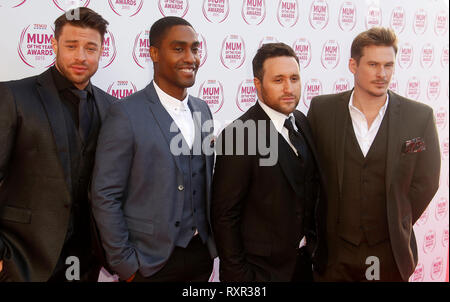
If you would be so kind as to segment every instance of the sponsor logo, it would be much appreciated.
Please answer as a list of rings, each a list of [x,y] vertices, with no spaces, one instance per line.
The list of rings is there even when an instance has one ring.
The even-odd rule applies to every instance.
[[[226,20],[229,14],[230,9],[229,0],[204,0],[202,8],[203,14],[204,16],[209,22],[214,23],[221,23]]]
[[[339,26],[343,31],[352,31],[356,24],[356,7],[354,3],[352,2],[346,2],[342,4],[342,5],[339,12],[339,16],[338,20]]]
[[[108,0],[109,4],[109,5],[116,15],[121,16],[127,16],[132,17],[138,14],[141,10],[145,0]]]
[[[427,94],[428,100],[435,100],[439,97],[441,84],[440,79],[439,77],[435,76],[434,76],[430,78],[427,85]]]
[[[421,282],[423,281],[425,272],[424,271],[424,267],[422,263],[418,263],[414,272],[410,279],[410,282]]]
[[[311,5],[310,9],[309,20],[310,24],[314,29],[318,29],[322,30],[323,29],[327,26],[329,19],[329,10],[328,3],[324,0],[314,0]]]
[[[439,256],[434,259],[431,265],[431,277],[433,280],[437,280],[441,277],[443,270],[443,258]]]
[[[447,225],[445,229],[443,231],[442,239],[442,243],[443,247],[448,247],[449,239],[449,226]]]
[[[316,79],[311,79],[306,82],[304,89],[303,96],[303,102],[307,109],[308,109],[312,98],[314,97],[322,94],[322,84],[320,80]]]
[[[449,63],[449,46],[448,44],[443,48],[441,56],[441,64],[444,68],[448,67]]]
[[[410,67],[411,67],[413,60],[414,56],[414,52],[413,47],[410,43],[404,43],[399,47],[397,58],[398,56],[398,63],[400,67],[406,69]]]
[[[374,4],[372,4],[368,7],[367,14],[365,19],[365,23],[366,29],[369,29],[373,27],[380,26],[382,25],[382,13],[381,9],[378,5]]]
[[[299,38],[301,39],[296,40],[292,46],[292,47],[296,54],[299,60],[299,64],[301,69],[308,67],[311,61],[311,54],[312,54],[310,42],[304,38]]]
[[[440,11],[436,16],[434,29],[436,34],[440,36],[442,36],[446,34],[448,29],[448,22],[449,18],[447,12],[443,11]]]
[[[138,91],[137,90],[136,86],[130,81],[126,80],[119,80],[112,83],[108,86],[107,93],[119,99],[125,98],[134,93]]]
[[[152,65],[150,63],[151,59],[149,51],[150,46],[149,37],[149,30],[144,30],[137,34],[136,36],[133,49],[133,58],[135,62],[140,68],[145,69]]]
[[[439,108],[439,109],[435,111],[436,127],[440,130],[446,129],[445,128],[447,124],[448,115],[448,111],[446,108],[442,107]]]
[[[405,12],[403,7],[398,6],[394,8],[391,14],[390,25],[390,26],[397,34],[402,33],[405,27],[405,20],[406,20],[405,16]]]
[[[243,112],[247,111],[248,109],[256,103],[258,98],[257,95],[256,87],[254,86],[254,82],[252,79],[248,79],[241,82],[238,88],[236,99],[236,103],[239,109]]]
[[[53,2],[56,6],[58,8],[63,11],[66,11],[73,8],[82,7],[86,7],[89,5],[90,1],[91,0],[53,0]]]
[[[240,68],[243,64],[245,60],[246,54],[245,47],[245,43],[243,39],[238,35],[231,34],[225,37],[222,44],[221,55],[221,61],[224,66],[229,69],[236,69]]]
[[[422,67],[427,69],[431,67],[434,61],[434,46],[429,43],[428,43],[424,45],[421,51],[421,53],[420,62]]]
[[[275,37],[271,36],[267,36],[265,37],[261,40],[259,44],[259,48],[263,45],[269,43],[277,43],[278,41],[279,40]]]
[[[242,16],[245,22],[250,25],[260,25],[265,18],[266,14],[266,5],[265,0],[243,0],[242,11]]]
[[[298,0],[280,0],[279,2],[277,14],[277,19],[281,26],[286,27],[292,27],[297,24],[299,17],[299,5]]]
[[[389,86],[389,89],[394,92],[397,93],[398,93],[399,89],[398,82],[397,78],[394,75],[391,79]]]
[[[420,80],[416,77],[414,76],[409,79],[406,86],[406,96],[409,98],[416,100],[418,100],[418,99],[420,95]]]
[[[448,208],[448,198],[447,198],[444,196],[442,196],[437,202],[435,210],[435,215],[437,220],[441,220],[447,216]]]
[[[436,233],[434,230],[430,230],[425,234],[423,242],[423,249],[426,254],[427,254],[431,253],[434,249],[436,245]]]
[[[117,51],[114,37],[112,33],[108,29],[105,34],[103,46],[104,47],[103,52],[100,59],[99,66],[99,67],[104,69],[105,68],[109,67],[114,61],[116,57],[117,53]]]
[[[419,218],[416,223],[416,225],[420,226],[424,226],[427,222],[429,217],[429,208],[426,208],[425,210]]]
[[[214,114],[218,112],[222,108],[224,101],[224,92],[222,84],[218,81],[214,80],[207,80],[202,83],[199,90],[198,97],[202,99],[207,103],[211,110]]]
[[[334,40],[329,40],[323,45],[322,52],[321,60],[322,66],[326,69],[334,69],[338,65],[340,58],[340,48],[338,43]]]
[[[443,161],[444,159],[447,160],[449,156],[449,137],[447,137],[447,138],[443,140],[441,144],[442,157]]]
[[[415,13],[413,21],[413,29],[414,31],[417,35],[422,34],[426,31],[427,27],[427,23],[428,16],[427,18],[427,13],[424,9],[420,9],[415,12]]]
[[[0,8],[3,7],[16,8],[23,5],[26,1],[27,0],[6,0],[1,2],[3,3],[1,5],[0,3]]]
[[[350,90],[350,84],[348,80],[344,78],[340,78],[334,82],[333,87],[333,94],[334,94],[342,92],[349,90]]]
[[[187,13],[189,8],[189,4],[188,0],[159,0],[158,5],[160,11],[163,16],[175,16],[183,18]]]
[[[19,41],[18,48],[18,53],[22,61],[27,65],[33,68],[47,68],[54,64],[55,58],[51,43],[54,32],[53,28],[47,24],[30,24],[22,30]]]
[[[202,34],[198,34],[199,45],[198,48],[198,54],[200,58],[200,63],[199,67],[203,66],[206,61],[208,54],[207,45],[206,40]]]

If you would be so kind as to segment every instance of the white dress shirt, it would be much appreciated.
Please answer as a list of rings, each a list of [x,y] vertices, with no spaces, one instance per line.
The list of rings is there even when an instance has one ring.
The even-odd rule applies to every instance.
[[[153,82],[156,92],[163,106],[172,118],[180,130],[182,135],[189,147],[189,149],[192,149],[195,133],[195,129],[194,122],[192,116],[191,111],[188,105],[188,99],[189,95],[187,94],[185,98],[181,101],[169,95],[159,88],[157,84]]]
[[[389,95],[387,95],[386,102],[380,109],[376,117],[369,128],[365,115],[357,108],[353,104],[353,91],[348,105],[350,114],[352,121],[354,131],[359,145],[365,158],[376,136],[381,124],[387,108],[389,100]]]
[[[289,116],[288,116],[271,108],[264,103],[259,100],[258,101],[258,102],[262,108],[269,117],[274,125],[276,129],[282,136],[290,146],[296,154],[297,156],[298,154],[296,149],[289,140],[289,136],[288,129],[284,127],[285,120],[289,117],[291,121],[295,130],[298,131],[298,129],[295,123],[295,119],[292,112]]]

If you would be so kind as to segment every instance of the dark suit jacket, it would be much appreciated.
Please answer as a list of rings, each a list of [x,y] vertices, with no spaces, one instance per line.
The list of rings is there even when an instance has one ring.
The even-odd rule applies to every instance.
[[[424,104],[409,100],[388,90],[389,100],[388,120],[389,124],[385,182],[386,186],[387,215],[389,227],[390,240],[399,271],[406,281],[412,273],[417,263],[417,249],[413,226],[432,199],[438,188],[441,163],[438,138],[432,109]],[[338,205],[342,184],[344,159],[345,131],[347,123],[351,123],[348,112],[348,107],[351,91],[347,91],[336,95],[326,95],[313,98],[308,113],[308,117],[316,144],[320,161],[326,178],[328,198],[328,213],[327,217],[329,242],[336,236]],[[414,153],[405,153],[401,151],[406,141],[420,136],[425,141],[426,147],[425,151]],[[329,259],[329,264],[333,263],[333,259]],[[329,244],[329,250],[333,245]]]
[[[115,271],[121,279],[127,279],[138,270],[144,276],[153,275],[165,265],[175,246],[175,241],[180,230],[176,222],[181,221],[185,195],[183,189],[185,184],[179,157],[172,154],[170,146],[172,139],[181,133],[170,131],[173,120],[160,102],[152,82],[144,89],[112,105],[99,135],[96,160],[93,177],[92,189],[93,211],[111,269]],[[212,139],[213,130],[211,113],[207,104],[200,99],[190,96],[189,103],[193,112],[194,124],[202,129],[202,141]],[[209,223],[211,184],[214,161],[213,152],[206,156],[206,182],[207,218]],[[213,238],[209,236],[207,243],[212,259],[217,255]],[[211,127],[202,125],[210,121]]]
[[[20,80],[0,83],[0,259],[3,259],[3,272],[0,273],[1,279],[16,281],[46,281],[52,273],[60,254],[67,231],[72,200],[72,186],[68,139],[62,104],[52,78],[51,71],[47,70],[40,75]],[[113,98],[98,88],[93,87],[95,99],[99,114],[102,121]],[[88,216],[85,223],[89,223]]]
[[[323,229],[316,229],[317,221],[322,219],[321,214],[324,196],[320,193],[318,198],[309,204],[303,204],[304,214],[297,212],[299,208],[296,202],[303,202],[295,184],[295,170],[285,152],[293,152],[281,136],[280,136],[267,115],[258,103],[221,132],[216,145],[217,153],[213,184],[213,199],[212,206],[213,228],[220,261],[220,281],[290,281],[296,265],[297,251],[301,237],[298,220],[303,219],[308,246],[308,255],[313,257],[315,269],[320,269],[326,252]],[[260,152],[252,153],[250,149],[244,149],[242,155],[227,155],[227,149],[236,145],[239,135],[233,134],[231,141],[227,137],[227,132],[232,133],[233,126],[240,130],[239,123],[251,123],[253,120],[256,124],[256,134],[262,126],[266,129],[261,131],[262,136],[248,134],[242,139],[246,143],[256,143],[264,137],[268,146],[271,137],[277,137],[278,142],[271,141],[270,150],[278,153],[278,159],[273,166],[260,166],[260,159],[267,158]],[[306,117],[298,110],[293,113],[298,127],[302,129],[315,159],[315,150]],[[279,148],[284,142],[287,148]],[[237,154],[235,147],[232,154]]]

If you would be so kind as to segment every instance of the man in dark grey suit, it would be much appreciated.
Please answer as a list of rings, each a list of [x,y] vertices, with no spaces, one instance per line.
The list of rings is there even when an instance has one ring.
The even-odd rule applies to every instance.
[[[0,83],[0,281],[59,281],[72,280],[97,281],[101,265],[93,252],[96,236],[91,236],[91,224],[88,197],[88,188],[92,171],[98,131],[109,106],[114,99],[90,83],[90,78],[97,70],[102,50],[103,39],[108,22],[92,10],[85,8],[79,8],[79,20],[68,20],[65,13],[55,21],[55,37],[51,40],[56,57],[56,65],[39,75],[21,80]],[[80,266],[79,275],[76,268],[78,262]],[[71,11],[70,16],[78,15]]]
[[[391,29],[373,28],[358,35],[352,43],[349,69],[354,75],[355,89],[334,95],[319,96],[312,100],[308,116],[322,166],[325,174],[328,200],[327,229],[329,255],[328,266],[323,275],[316,274],[316,279],[322,281],[407,281],[417,265],[417,249],[413,226],[432,199],[438,187],[441,163],[438,138],[432,109],[424,104],[409,100],[388,90],[390,80],[394,71],[397,42],[395,34]]]
[[[150,53],[154,66],[154,80],[144,89],[113,105],[100,132],[92,186],[93,212],[96,219],[110,266],[119,276],[121,280],[133,281],[208,281],[216,252],[210,225],[210,190],[214,160],[210,144],[213,132],[211,111],[205,102],[187,94],[187,87],[193,86],[199,65],[198,41],[196,32],[188,22],[179,17],[165,17],[154,23],[150,31]]]

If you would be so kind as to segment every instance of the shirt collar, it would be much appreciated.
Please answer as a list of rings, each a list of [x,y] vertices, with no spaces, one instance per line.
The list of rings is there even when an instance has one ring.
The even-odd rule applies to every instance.
[[[385,103],[380,109],[378,113],[379,116],[383,117],[387,109],[387,108],[389,101],[389,95],[387,92],[386,96],[386,100]],[[349,102],[349,104],[348,106],[350,111],[356,111],[362,114],[363,114],[355,105],[354,107],[353,101],[354,91],[352,91]]]
[[[267,105],[258,99],[258,102],[262,108],[269,117],[273,123],[278,132],[282,133],[281,132],[284,126],[285,120],[288,118],[290,118],[292,122],[293,112],[288,115],[286,115],[271,108]],[[296,126],[294,122],[293,125],[296,130]]]
[[[189,94],[186,94],[186,97],[182,100],[181,101],[171,96],[165,92],[157,85],[155,81],[153,81],[153,84],[160,100],[164,107],[172,109],[182,110],[184,111],[185,110],[190,111],[188,104]]]
[[[77,89],[72,82],[59,72],[59,71],[54,64],[50,69],[51,69],[52,76],[54,80],[55,85],[58,91],[60,92],[67,89]],[[93,91],[91,82],[89,81],[88,85],[86,86],[84,90],[86,90],[89,94],[93,95]]]

